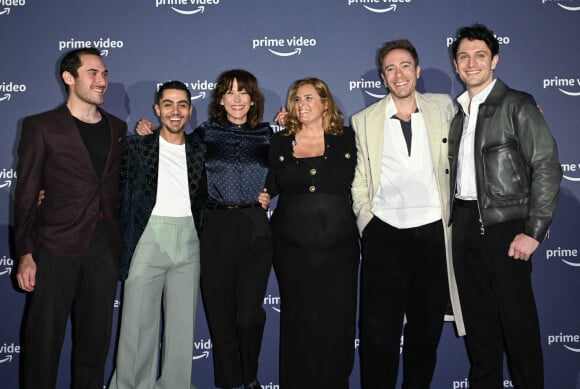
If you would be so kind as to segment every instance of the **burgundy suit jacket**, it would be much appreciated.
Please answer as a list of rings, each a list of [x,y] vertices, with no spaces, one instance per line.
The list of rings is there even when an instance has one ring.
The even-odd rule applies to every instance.
[[[17,182],[15,192],[15,246],[17,258],[28,253],[34,253],[39,246],[57,255],[76,256],[83,254],[91,239],[100,211],[102,212],[111,246],[115,255],[120,258],[123,248],[123,239],[118,222],[119,204],[119,170],[122,147],[127,130],[126,122],[100,109],[100,113],[108,118],[111,134],[111,143],[106,163],[101,178],[97,176],[88,152],[75,122],[65,104],[56,109],[25,118],[22,127],[22,133],[18,149]],[[38,192],[41,188],[45,190],[46,196],[41,205],[37,205]]]

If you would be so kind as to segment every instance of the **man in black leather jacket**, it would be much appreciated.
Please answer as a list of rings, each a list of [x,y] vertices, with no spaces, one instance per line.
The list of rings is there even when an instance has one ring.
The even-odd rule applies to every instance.
[[[498,62],[498,42],[493,33],[482,24],[460,28],[452,49],[456,70],[467,89],[458,99],[459,110],[451,125],[449,137],[449,154],[451,170],[451,188],[454,265],[467,334],[466,343],[471,363],[470,384],[471,389],[502,387],[503,355],[507,351],[514,385],[521,388],[543,388],[543,364],[538,317],[531,282],[531,256],[546,236],[556,205],[562,173],[558,160],[556,144],[532,96],[526,93],[513,90],[492,74]]]

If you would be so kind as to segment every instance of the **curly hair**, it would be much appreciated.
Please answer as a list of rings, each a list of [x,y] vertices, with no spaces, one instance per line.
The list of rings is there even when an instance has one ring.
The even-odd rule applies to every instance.
[[[469,26],[462,27],[458,29],[455,39],[451,46],[451,49],[454,59],[456,58],[459,46],[463,39],[474,40],[483,40],[490,50],[493,57],[499,53],[499,42],[494,33],[483,24],[476,23]]]

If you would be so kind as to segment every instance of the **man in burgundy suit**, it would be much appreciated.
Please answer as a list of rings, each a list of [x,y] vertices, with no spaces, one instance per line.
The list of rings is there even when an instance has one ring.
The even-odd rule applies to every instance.
[[[24,118],[18,151],[19,159],[17,169],[18,178],[15,195],[15,247],[19,265],[16,277],[20,288],[30,293],[23,331],[23,344],[21,356],[21,385],[23,389],[49,389],[55,387],[61,349],[69,313],[72,318],[73,341],[72,388],[94,389],[103,387],[105,363],[109,347],[111,333],[112,313],[119,271],[119,258],[123,247],[122,236],[118,223],[120,153],[127,128],[126,123],[100,109],[108,85],[106,68],[98,49],[86,48],[72,51],[65,55],[60,64],[60,73],[68,93],[67,102],[54,110]],[[46,196],[41,205],[36,205],[39,189],[45,189]]]

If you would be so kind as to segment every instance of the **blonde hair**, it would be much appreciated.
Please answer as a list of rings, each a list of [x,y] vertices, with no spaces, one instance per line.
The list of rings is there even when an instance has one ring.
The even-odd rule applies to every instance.
[[[295,81],[290,87],[287,100],[287,105],[288,113],[285,124],[289,135],[296,134],[300,129],[302,125],[299,120],[295,107],[294,100],[299,87],[306,85],[312,85],[315,89],[317,93],[321,98],[326,100],[327,107],[322,116],[324,132],[327,134],[338,135],[342,133],[344,121],[344,115],[338,107],[326,83],[318,78],[310,77]]]

